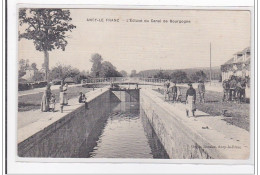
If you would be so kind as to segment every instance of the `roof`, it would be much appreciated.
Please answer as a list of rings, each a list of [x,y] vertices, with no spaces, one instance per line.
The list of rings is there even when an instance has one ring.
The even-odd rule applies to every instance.
[[[236,63],[249,63],[250,61],[250,55],[247,55],[245,61],[243,59],[244,56],[242,55],[243,56],[239,56],[238,55],[237,60],[238,61],[234,62],[234,57],[230,58],[227,62],[224,63],[224,65]],[[245,54],[246,52],[250,52],[250,47],[245,48],[243,51],[236,52],[234,55],[241,54]]]
[[[64,82],[76,82],[72,79],[74,78],[68,77],[66,78],[65,78]]]

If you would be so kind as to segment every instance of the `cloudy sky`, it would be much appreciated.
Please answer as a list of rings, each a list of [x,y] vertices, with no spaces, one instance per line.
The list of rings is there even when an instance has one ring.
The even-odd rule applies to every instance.
[[[219,66],[231,58],[234,53],[250,46],[250,11],[217,11],[195,10],[109,10],[87,9],[70,9],[72,19],[72,23],[78,27],[69,33],[68,44],[65,51],[57,50],[50,52],[50,68],[59,63],[76,67],[82,70],[90,70],[92,65],[89,61],[93,53],[97,53],[101,54],[105,61],[109,61],[116,66],[118,70],[125,70],[129,72],[134,69],[138,71],[150,69],[175,69],[197,67],[209,67],[209,55],[210,42],[212,45],[212,66]],[[43,53],[35,50],[33,42],[23,39],[19,43],[19,59],[29,59],[30,63],[35,62],[40,68],[45,57]],[[161,23],[127,22],[127,19],[133,19],[162,20]],[[187,20],[191,23],[170,23],[170,20]],[[86,19],[104,19],[104,22],[90,22]],[[107,19],[119,19],[120,22],[105,22]],[[167,19],[168,23],[162,21]]]

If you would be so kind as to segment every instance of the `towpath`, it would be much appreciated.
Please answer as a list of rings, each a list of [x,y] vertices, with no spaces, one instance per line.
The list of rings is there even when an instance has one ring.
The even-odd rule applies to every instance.
[[[85,104],[79,103],[78,102],[78,98],[73,98],[69,100],[69,104],[68,106],[64,106],[64,110],[61,114],[59,107],[60,109],[59,103],[56,103],[55,109],[56,108],[55,112],[41,112],[41,110],[40,109],[36,110],[32,110],[23,112],[18,112],[17,122],[18,136],[17,141],[18,139],[18,143],[24,140],[30,136],[43,129],[66,115],[70,113],[76,109],[84,105]],[[97,89],[94,91],[90,91],[86,93],[87,101],[90,101],[99,95],[107,90],[107,88],[99,88],[101,89]]]

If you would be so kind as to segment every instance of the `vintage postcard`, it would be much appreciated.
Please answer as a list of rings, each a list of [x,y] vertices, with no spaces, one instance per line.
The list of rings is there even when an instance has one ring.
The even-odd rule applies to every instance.
[[[254,60],[253,56],[251,10],[180,9],[166,9],[52,8],[19,7],[17,12],[18,40],[18,105],[17,128],[17,157],[22,158],[78,158],[92,160],[101,158],[143,159],[196,159],[247,160],[252,158],[252,140],[251,134],[253,128],[252,93],[253,80],[252,76]]]

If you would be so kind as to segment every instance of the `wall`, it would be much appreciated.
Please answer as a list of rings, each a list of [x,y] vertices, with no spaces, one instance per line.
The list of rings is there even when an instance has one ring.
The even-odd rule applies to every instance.
[[[72,112],[66,115],[62,118],[29,138],[18,144],[18,156],[23,157],[53,157],[57,158],[70,157],[88,157],[90,151],[94,147],[99,136],[106,122],[106,120],[112,107],[110,103],[110,91],[106,91],[89,102],[89,110],[85,110],[84,104]]]
[[[204,150],[203,150],[196,140],[198,137],[181,122],[172,114],[168,113],[163,107],[159,106],[157,101],[147,94],[146,95],[146,90],[142,90],[140,94],[140,100],[141,106],[152,126],[159,139],[164,147],[170,158],[175,159],[207,159],[212,157]]]
[[[116,98],[120,101],[125,102],[137,102],[139,101],[140,91],[139,89],[124,89],[126,90],[111,91],[114,97]]]

